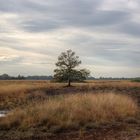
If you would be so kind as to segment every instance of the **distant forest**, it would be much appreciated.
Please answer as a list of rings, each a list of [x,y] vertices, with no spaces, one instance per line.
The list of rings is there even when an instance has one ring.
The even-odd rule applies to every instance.
[[[7,74],[3,74],[1,75],[0,76],[0,80],[52,80],[53,78],[53,76],[24,76],[20,75],[16,76],[10,76]]]
[[[1,75],[0,76],[0,80],[53,80],[53,76],[49,75],[51,76],[40,76],[36,75],[32,76],[24,76],[20,75],[16,76],[11,76],[7,74],[3,74]],[[92,77],[88,77],[87,80],[138,80],[139,82],[140,78],[140,77],[132,78],[123,78],[125,77],[120,78],[106,77],[101,77],[97,78],[90,76]]]

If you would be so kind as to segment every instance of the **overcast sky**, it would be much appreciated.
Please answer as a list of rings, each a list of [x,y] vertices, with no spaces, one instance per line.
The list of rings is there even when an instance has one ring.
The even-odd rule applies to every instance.
[[[98,77],[102,76],[109,77],[136,77],[140,76],[140,0],[0,0],[0,74],[7,73],[11,75],[16,75],[20,74],[25,75],[48,75],[52,74],[55,67],[55,63],[59,54],[64,51],[71,49],[79,56],[82,61],[81,67],[84,68],[90,69],[92,76]]]

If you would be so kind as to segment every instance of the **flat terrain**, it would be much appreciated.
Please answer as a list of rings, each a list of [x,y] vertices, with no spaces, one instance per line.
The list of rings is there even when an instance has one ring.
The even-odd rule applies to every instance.
[[[140,82],[122,81],[108,80],[106,81],[96,80],[94,81],[87,81],[84,83],[73,83],[71,87],[66,87],[66,84],[62,83],[52,83],[48,81],[0,81],[0,111],[9,111],[6,117],[0,117],[0,140],[20,140],[18,139],[27,140],[94,140],[140,140],[140,115],[139,111],[140,103]],[[69,112],[71,113],[69,118]],[[71,122],[74,120],[74,123]],[[94,110],[98,108],[98,110]]]

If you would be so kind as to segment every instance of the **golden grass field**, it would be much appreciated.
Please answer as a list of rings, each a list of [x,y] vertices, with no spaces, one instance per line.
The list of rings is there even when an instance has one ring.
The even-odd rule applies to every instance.
[[[69,136],[68,140],[72,139],[73,134],[76,140],[84,132],[87,137],[93,137],[88,139],[90,140],[93,139],[98,140],[104,133],[107,140],[115,140],[113,138],[118,132],[118,140],[125,139],[120,137],[122,137],[122,131],[121,129],[125,130],[126,140],[132,139],[138,132],[140,135],[140,116],[139,112],[140,100],[140,83],[136,82],[126,81],[106,81],[96,80],[94,81],[87,81],[84,83],[73,83],[71,87],[66,87],[66,84],[62,83],[53,83],[49,81],[0,81],[0,110],[8,110],[9,112],[6,117],[0,118],[0,139],[13,139],[13,140],[25,137],[28,138],[36,134],[36,136],[40,137],[39,140],[44,136],[47,140],[49,135],[52,139],[60,139],[65,140],[64,136],[68,133],[67,136]],[[106,135],[106,130],[112,134]],[[60,134],[64,132],[66,133],[64,135]],[[132,136],[128,136],[129,132]],[[56,133],[60,132],[59,135]],[[90,133],[90,131],[94,131]]]

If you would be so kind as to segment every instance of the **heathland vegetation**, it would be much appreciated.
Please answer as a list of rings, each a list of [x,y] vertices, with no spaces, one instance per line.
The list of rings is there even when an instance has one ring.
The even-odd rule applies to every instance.
[[[86,126],[91,125],[95,123],[99,123],[111,122],[115,120],[121,119],[125,119],[130,117],[134,117],[138,112],[138,107],[135,101],[134,101],[129,97],[125,95],[116,94],[112,93],[96,94],[88,93],[90,94],[85,94],[69,95],[61,96],[53,98],[50,98],[41,102],[38,102],[27,105],[25,108],[17,108],[13,110],[4,118],[0,124],[1,127],[7,128],[18,127],[23,129],[27,129],[32,127],[36,127],[40,125],[46,126],[46,129],[50,130],[50,127],[56,126],[63,129],[74,128],[79,128],[82,126]]]
[[[64,83],[53,83],[49,81],[0,81],[0,106],[1,110],[5,110],[9,113],[4,117],[0,117],[0,138],[4,139],[13,138],[17,137],[17,139],[24,137],[48,137],[55,137],[56,133],[69,132],[79,132],[84,131],[88,133],[89,129],[95,132],[98,130],[108,126],[113,131],[115,126],[123,129],[128,134],[128,129],[132,129],[131,131],[135,134],[138,130],[140,124],[139,119],[139,102],[140,102],[139,98],[140,84],[136,82],[126,81],[100,81],[87,81],[84,83],[73,83],[73,87],[66,87]],[[135,124],[137,128],[133,128]],[[118,130],[120,133],[121,134],[120,130]]]

